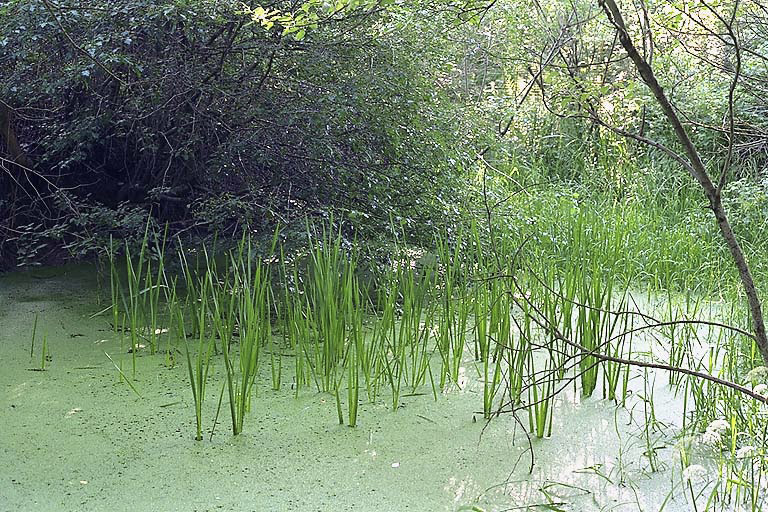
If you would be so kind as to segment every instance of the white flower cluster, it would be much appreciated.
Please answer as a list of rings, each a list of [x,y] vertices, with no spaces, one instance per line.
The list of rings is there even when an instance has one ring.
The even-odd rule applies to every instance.
[[[740,459],[745,458],[751,458],[757,456],[758,452],[755,446],[746,445],[739,448],[736,452],[736,457]]]
[[[756,394],[768,397],[768,367],[764,366],[759,366],[754,368],[749,372],[748,372],[744,378],[745,384],[752,386],[753,390]]]
[[[715,445],[719,444],[730,426],[729,422],[723,419],[718,419],[713,421],[712,421],[703,434],[701,434],[701,442],[710,445]]]
[[[684,469],[682,476],[684,482],[698,483],[702,483],[706,482],[707,476],[707,470],[702,465],[696,464],[692,464]]]
[[[768,367],[764,366],[759,366],[752,369],[744,378],[745,382],[750,383],[754,386],[765,385],[768,381]]]

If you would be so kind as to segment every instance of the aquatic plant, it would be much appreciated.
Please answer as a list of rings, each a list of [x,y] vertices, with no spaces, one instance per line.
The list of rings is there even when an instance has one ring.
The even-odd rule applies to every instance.
[[[46,366],[46,362],[49,357],[48,351],[47,340],[47,335],[43,334],[42,342],[41,355],[40,370],[45,372]]]
[[[34,319],[33,327],[32,331],[30,347],[30,360],[32,360],[34,356],[34,349],[36,334],[38,319],[38,315],[36,312]]]
[[[529,428],[538,438],[549,437],[552,432],[552,420],[553,416],[555,395],[554,390],[555,380],[550,361],[547,361],[544,371],[538,374],[535,370],[533,359],[529,359],[529,377],[531,381],[528,386],[528,392],[529,400],[527,406],[529,417]]]
[[[117,371],[118,372],[120,381],[124,381],[129,387],[139,398],[143,398],[137,389],[134,384],[124,373],[121,367],[117,364],[115,362],[109,354],[105,350],[104,354],[109,360]]]
[[[359,403],[359,380],[360,366],[358,358],[358,343],[351,343],[348,348],[348,361],[346,362],[347,372],[347,391],[348,413],[348,423],[351,428],[357,426],[357,416]],[[338,400],[338,391],[337,398]]]
[[[195,440],[201,441],[203,439],[202,432],[202,408],[205,398],[207,383],[215,341],[214,333],[207,333],[203,327],[197,330],[197,347],[194,358],[192,357],[182,316],[178,316],[179,324],[185,349],[189,383],[192,394],[195,412],[196,428]],[[204,326],[206,322],[208,305],[207,286],[208,279],[201,279],[198,288],[201,292],[200,299],[200,305],[195,312],[198,316],[197,326]]]
[[[145,296],[141,289],[141,285],[143,280],[144,264],[148,243],[149,223],[146,224],[144,236],[141,245],[136,265],[131,254],[129,243],[124,244],[125,262],[127,275],[128,295],[122,292],[123,309],[128,315],[131,343],[131,350],[135,352],[139,349],[140,344],[139,339],[140,335],[140,331],[143,327],[144,313],[144,302]]]
[[[238,291],[236,309],[236,319],[238,331],[239,351],[236,365],[231,353],[230,341],[221,341],[225,365],[233,434],[237,435],[242,432],[245,415],[250,409],[253,386],[258,371],[260,351],[262,343],[271,336],[269,269],[260,261],[251,261],[252,250],[250,240],[243,243],[237,257],[233,262],[232,286]],[[218,309],[219,299],[214,298],[214,316],[220,316]],[[211,289],[214,289],[211,274],[207,273]]]
[[[602,383],[602,397],[627,405],[630,367],[623,361],[632,353],[636,316],[631,310],[623,274],[611,271],[624,256],[619,251],[630,243],[626,234],[611,234],[607,226],[592,228],[593,238],[578,233],[595,220],[590,212],[578,216],[557,220],[570,241],[552,255],[537,246],[527,253],[521,249],[525,234],[497,233],[497,240],[475,223],[456,235],[437,239],[436,259],[419,263],[420,253],[408,247],[399,235],[389,262],[377,270],[374,285],[364,290],[359,280],[361,262],[358,253],[337,227],[307,225],[308,248],[287,254],[275,235],[271,251],[260,257],[247,236],[224,258],[211,256],[205,247],[191,266],[181,245],[179,277],[162,272],[157,258],[138,269],[141,253],[124,264],[142,283],[133,287],[130,277],[113,289],[113,303],[123,299],[121,311],[126,334],[141,336],[142,327],[159,323],[165,305],[170,321],[167,355],[179,341],[185,344],[188,378],[195,406],[196,439],[202,439],[202,406],[216,356],[221,353],[223,372],[213,434],[226,391],[234,435],[242,433],[255,391],[255,379],[266,349],[269,356],[269,379],[277,391],[285,374],[292,371],[295,395],[310,388],[333,397],[339,424],[358,425],[361,395],[374,403],[386,394],[393,410],[399,409],[402,397],[423,394],[422,387],[431,386],[434,399],[474,373],[482,387],[482,416],[487,419],[526,407],[531,436],[550,437],[559,394],[569,384],[587,397]],[[696,412],[685,417],[685,429],[697,428],[709,416],[725,412],[747,436],[727,444],[734,455],[748,440],[757,445],[758,422],[748,420],[753,409],[735,393],[719,391],[716,385],[683,378],[685,398]],[[738,379],[738,361],[750,356],[736,336],[710,333],[707,338],[715,341],[702,369]],[[680,365],[698,365],[689,348],[700,342],[695,324],[658,328],[672,343],[667,362]],[[637,395],[647,415],[643,436],[652,470],[659,468],[655,452],[658,442],[652,389]],[[680,307],[670,307],[666,321],[691,320],[701,314],[701,300],[692,294]],[[728,474],[729,461],[723,461],[723,473],[742,480],[720,488],[719,495],[747,496],[746,467]],[[138,329],[131,328],[133,310]],[[280,334],[272,336],[273,320]]]
[[[469,269],[461,249],[464,235],[461,231],[453,244],[449,244],[447,239],[439,236],[436,240],[436,252],[440,267],[441,278],[440,303],[441,307],[438,319],[437,345],[442,361],[442,367],[440,373],[440,387],[444,388],[449,380],[459,387],[459,375],[463,360],[466,343],[470,315],[472,311],[471,297],[461,288],[461,284],[466,282],[466,277],[465,271]]]

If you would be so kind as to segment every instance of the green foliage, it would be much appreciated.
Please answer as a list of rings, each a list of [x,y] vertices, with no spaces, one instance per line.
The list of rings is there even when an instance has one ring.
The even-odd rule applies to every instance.
[[[415,224],[444,217],[456,202],[450,192],[459,188],[460,164],[472,154],[464,149],[460,104],[452,94],[452,85],[438,83],[455,47],[444,32],[456,24],[448,14],[402,6],[392,12],[338,4],[332,17],[320,19],[305,37],[286,37],[247,21],[240,2],[191,1],[159,4],[146,0],[135,2],[89,2],[87,6],[12,2],[3,6],[10,15],[0,17],[0,65],[6,73],[0,87],[0,99],[14,109],[19,140],[36,167],[29,183],[0,173],[0,184],[13,192],[4,207],[7,233],[31,223],[35,232],[53,230],[43,237],[54,241],[62,225],[80,222],[81,214],[54,201],[60,189],[91,211],[87,215],[116,216],[140,210],[176,230],[202,225],[207,231],[238,231],[246,224],[259,227],[338,211],[369,235],[395,215]],[[98,237],[122,236],[106,218],[86,222],[105,225]],[[17,243],[4,251],[21,250],[24,261],[34,261],[41,252],[26,250]],[[73,256],[84,256],[96,248],[72,247]],[[279,3],[272,9],[284,9],[289,3]],[[45,209],[47,221],[38,222]],[[295,11],[311,14],[315,8]]]
[[[19,265],[29,265],[55,261],[64,258],[83,259],[89,257],[106,255],[109,245],[111,236],[121,239],[133,249],[140,247],[144,237],[144,231],[150,219],[146,210],[123,202],[113,209],[85,199],[80,199],[65,191],[58,191],[52,197],[53,205],[62,214],[53,223],[40,220],[16,227],[16,235],[9,240],[17,246],[17,261]],[[160,230],[153,228],[153,236]]]
[[[764,179],[757,184],[751,179],[745,178],[728,184],[724,192],[724,201],[733,220],[734,228],[751,243],[757,243],[765,239],[768,216],[768,183]]]

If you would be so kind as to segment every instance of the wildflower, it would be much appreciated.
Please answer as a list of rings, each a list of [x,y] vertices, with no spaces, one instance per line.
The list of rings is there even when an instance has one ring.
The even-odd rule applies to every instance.
[[[764,384],[759,384],[753,388],[753,390],[756,394],[764,396],[768,396],[768,385]]]
[[[758,366],[748,372],[744,379],[745,381],[755,385],[768,382],[768,367],[764,366]]]
[[[757,451],[755,447],[750,445],[745,445],[747,446],[743,446],[737,450],[736,455],[737,458],[749,458],[753,457],[757,455]]]
[[[711,422],[704,433],[701,436],[701,442],[705,444],[714,445],[719,443],[730,426],[730,425],[725,419],[718,419]]]
[[[720,443],[722,439],[722,436],[719,432],[707,429],[701,436],[701,443],[708,445],[716,445]]]
[[[729,422],[723,419],[718,419],[711,422],[707,429],[709,431],[717,432],[718,434],[722,434],[726,432],[730,426]]]
[[[684,482],[689,482],[693,483],[704,482],[707,476],[707,470],[703,466],[696,464],[686,467],[683,471],[682,477]]]

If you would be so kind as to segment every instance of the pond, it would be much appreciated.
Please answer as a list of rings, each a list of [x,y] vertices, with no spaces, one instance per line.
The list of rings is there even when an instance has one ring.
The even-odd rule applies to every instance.
[[[224,365],[214,363],[206,403],[204,441],[196,441],[194,404],[182,351],[137,354],[135,392],[122,380],[115,364],[132,358],[102,311],[109,305],[100,299],[96,267],[79,265],[0,275],[0,437],[0,511],[168,510],[415,511],[483,510],[654,511],[692,511],[691,494],[702,505],[708,500],[707,471],[716,471],[702,447],[697,464],[704,472],[683,479],[678,438],[683,402],[669,390],[667,375],[632,369],[630,398],[624,408],[596,397],[582,400],[574,388],[558,395],[551,437],[528,439],[526,412],[502,414],[488,423],[483,420],[483,388],[469,358],[461,369],[466,378],[462,388],[447,388],[434,398],[431,391],[402,394],[396,412],[385,397],[373,403],[362,399],[356,428],[338,424],[334,395],[305,388],[296,394],[287,381],[279,392],[272,389],[269,366],[261,364],[244,433],[233,437],[224,411],[213,430]]]

